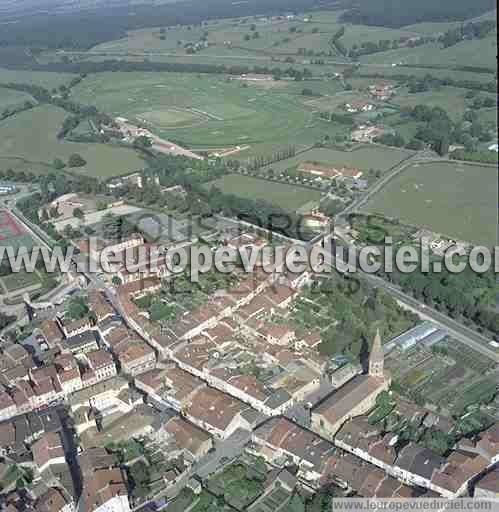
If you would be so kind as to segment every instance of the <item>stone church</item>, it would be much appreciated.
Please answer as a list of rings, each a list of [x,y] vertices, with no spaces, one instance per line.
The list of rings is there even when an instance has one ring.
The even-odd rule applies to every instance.
[[[382,392],[388,390],[391,383],[391,376],[384,368],[384,356],[379,329],[374,339],[369,359],[369,369],[367,374],[358,375],[324,399],[312,410],[311,421],[311,428],[323,437],[332,439],[344,423],[352,418],[366,413],[375,406],[377,396]]]

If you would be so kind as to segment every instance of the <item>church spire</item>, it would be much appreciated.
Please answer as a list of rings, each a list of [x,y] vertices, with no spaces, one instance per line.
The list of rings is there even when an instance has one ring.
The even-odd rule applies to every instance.
[[[373,377],[384,378],[384,354],[381,342],[381,338],[380,333],[378,328],[372,345],[371,352],[369,358],[369,375]]]

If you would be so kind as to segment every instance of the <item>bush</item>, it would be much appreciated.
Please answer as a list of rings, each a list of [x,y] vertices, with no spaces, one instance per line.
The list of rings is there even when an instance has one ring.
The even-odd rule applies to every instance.
[[[81,155],[75,153],[70,156],[68,162],[68,166],[72,168],[85,166],[87,162],[81,156]]]

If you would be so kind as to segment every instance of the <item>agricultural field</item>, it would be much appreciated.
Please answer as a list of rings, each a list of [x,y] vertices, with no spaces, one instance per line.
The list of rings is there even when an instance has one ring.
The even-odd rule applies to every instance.
[[[388,217],[396,218],[414,225],[425,226],[433,231],[442,233],[448,236],[475,243],[490,246],[495,245],[497,213],[497,170],[495,166],[473,165],[455,161],[457,162],[436,162],[411,165],[391,181],[371,199],[364,209],[369,212],[380,213]]]
[[[162,137],[179,142],[194,149],[219,148],[240,145],[252,145],[266,143],[270,140],[276,145],[311,145],[333,129],[317,117],[306,103],[310,98],[302,94],[303,88],[309,88],[318,94],[334,96],[340,87],[336,81],[320,82],[292,82],[282,81],[244,84],[237,80],[231,81],[224,77],[169,73],[103,73],[89,77],[73,89],[74,98],[84,104],[95,104],[99,109],[115,116],[120,116],[140,122]]]
[[[41,282],[39,277],[36,272],[30,273],[24,272],[20,272],[7,275],[0,278],[4,286],[7,290],[9,294],[28,288],[32,289],[41,287]]]
[[[392,374],[396,388],[405,395],[409,397],[422,399],[429,403],[441,407],[446,414],[461,411],[468,405],[476,404],[487,397],[495,388],[494,384],[495,378],[493,371],[494,363],[489,359],[479,353],[455,340],[448,338],[437,344],[433,349],[414,348],[404,352],[397,350],[391,353],[385,361]]]
[[[336,167],[352,167],[367,171],[370,169],[386,171],[400,162],[412,154],[408,151],[394,148],[375,146],[358,146],[350,151],[343,151],[335,149],[315,148],[300,154],[292,158],[269,165],[276,171],[284,170],[295,167],[304,162],[315,162]]]
[[[160,33],[161,28],[159,27],[130,31],[125,38],[113,41],[106,42],[93,47],[90,51],[91,53],[116,54],[131,52],[144,52],[175,51],[183,48],[183,44],[190,41],[194,42],[199,41],[205,30],[199,27],[171,27],[165,28],[164,34]],[[164,35],[164,39],[159,38]]]
[[[144,167],[144,162],[134,150],[101,144],[74,143],[65,141],[59,141],[56,135],[63,121],[67,117],[67,113],[56,107],[44,105],[31,110],[23,112],[6,120],[0,124],[0,163],[3,158],[13,159],[14,163],[20,161],[33,172],[44,169],[44,164],[48,166],[56,158],[68,159],[71,154],[78,153],[86,160],[87,164],[83,167],[67,171],[98,177],[104,179],[114,176],[130,173]]]
[[[334,51],[330,44],[331,37],[345,24],[340,24],[338,19],[342,11],[326,11],[300,15],[293,19],[277,18],[236,19],[220,20],[216,23],[209,23],[201,27],[166,27],[162,31],[160,27],[130,31],[125,38],[100,44],[92,48],[89,54],[106,56],[121,55],[149,55],[168,54],[173,56],[186,54],[185,44],[196,43],[205,37],[208,47],[200,50],[199,55],[209,54],[221,56],[233,54],[239,56],[244,52],[255,53],[264,51],[279,55],[294,55],[301,49],[311,50],[316,53]],[[347,47],[365,42],[376,42],[381,39],[397,39],[403,36],[417,36],[418,32],[413,30],[363,26],[347,24],[345,34],[341,41]]]
[[[320,192],[302,187],[283,183],[279,183],[243,175],[234,174],[230,174],[205,185],[208,188],[215,187],[227,194],[232,194],[245,199],[262,200],[280,207],[287,210],[296,210],[309,203],[316,204],[320,198]]]

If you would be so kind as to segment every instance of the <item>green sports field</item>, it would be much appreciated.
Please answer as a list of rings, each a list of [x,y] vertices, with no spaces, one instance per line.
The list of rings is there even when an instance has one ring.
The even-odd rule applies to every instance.
[[[230,174],[205,185],[208,188],[215,187],[221,190],[221,192],[238,196],[242,198],[251,199],[255,200],[260,199],[285,209],[294,211],[308,203],[316,203],[320,198],[320,193],[316,191],[302,187],[288,184],[272,182],[257,178],[235,174]]]
[[[432,163],[412,165],[395,178],[369,201],[364,210],[378,213],[439,232],[451,237],[489,246],[495,245],[497,232],[497,168],[493,166],[472,165],[459,162],[432,162]]]
[[[113,115],[141,121],[153,131],[166,139],[178,141],[192,148],[214,148],[267,143],[271,141],[276,145],[304,145],[313,144],[330,129],[313,113],[314,107],[306,105],[308,97],[302,95],[302,89],[310,87],[315,93],[333,96],[338,90],[337,81],[301,83],[283,81],[260,84],[249,83],[246,87],[238,80],[231,81],[225,76],[167,73],[103,73],[90,76],[73,89],[75,99],[85,104],[93,104],[103,111]]]
[[[71,154],[78,153],[87,161],[87,165],[81,168],[73,169],[67,169],[68,172],[83,173],[103,179],[132,172],[143,168],[145,164],[135,151],[131,149],[101,144],[75,143],[57,140],[56,135],[63,121],[67,117],[67,113],[55,106],[43,105],[17,115],[4,121],[0,125],[0,159],[5,158],[10,159],[14,162],[22,162],[30,171],[35,172],[44,168],[44,164],[49,165],[56,158],[61,158],[66,161]],[[29,162],[33,162],[33,167],[29,167]]]

